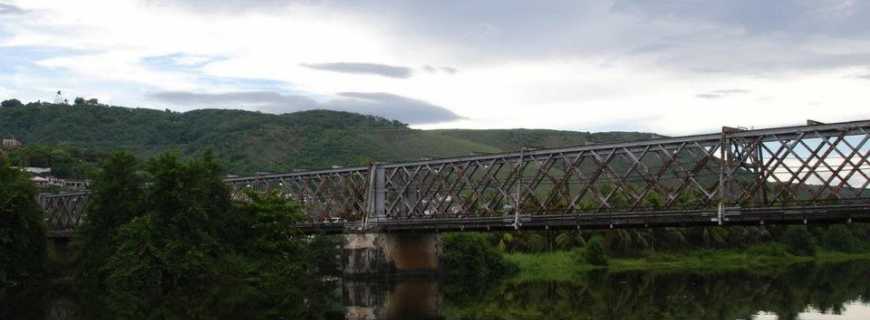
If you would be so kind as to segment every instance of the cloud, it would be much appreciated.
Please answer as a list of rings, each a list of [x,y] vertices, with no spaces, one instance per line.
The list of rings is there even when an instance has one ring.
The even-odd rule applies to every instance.
[[[320,63],[312,64],[306,63],[300,64],[301,66],[313,69],[336,72],[342,73],[361,74],[368,74],[394,78],[401,78],[403,79],[411,77],[413,72],[410,68],[399,66],[394,66],[382,64],[368,63],[342,62],[337,62],[333,63]]]
[[[423,101],[388,93],[378,92],[374,93],[352,92],[344,92],[338,94],[343,98],[330,101],[324,107],[331,109],[377,115],[391,119],[395,119],[410,124],[426,124],[446,122],[461,119],[461,117],[446,108]]]
[[[199,12],[227,14],[234,14],[252,12],[273,12],[277,10],[285,9],[294,4],[314,4],[319,1],[307,0],[245,0],[223,1],[199,0],[142,0],[143,3],[149,6],[166,7],[172,7]]]
[[[445,67],[447,66],[438,67],[430,65],[425,65],[421,68],[426,72],[429,73],[434,73],[443,72],[452,75],[457,73],[458,71],[456,68],[452,67]]]
[[[721,95],[705,93],[701,94],[697,94],[696,96],[697,98],[708,99],[717,99],[722,97]]]
[[[719,89],[721,90],[716,90],[712,91],[713,93],[718,94],[724,95],[741,94],[749,93],[750,91],[749,90],[741,89]]]
[[[316,109],[326,109],[374,115],[396,120],[411,124],[427,124],[445,122],[462,118],[446,108],[423,101],[388,93],[375,93],[349,92],[339,93],[337,98],[322,103],[303,95],[288,95],[267,91],[212,93],[199,93],[176,91],[162,91],[148,94],[148,98],[173,105],[202,108],[235,107],[245,109],[253,109],[276,113],[285,113]]]
[[[299,95],[284,95],[274,92],[261,91],[241,92],[215,93],[198,93],[179,91],[164,91],[147,94],[147,97],[152,99],[169,103],[176,105],[182,105],[190,107],[247,107],[264,108],[270,111],[275,111],[286,108],[290,112],[318,107],[318,103],[314,99]]]
[[[16,6],[10,4],[0,3],[0,15],[15,15],[24,14],[27,12],[26,11]]]
[[[860,79],[870,80],[870,74],[863,74],[865,75],[861,75],[855,76]]]
[[[118,105],[161,106],[147,92],[224,93],[216,97],[185,98],[193,105],[221,107],[227,104],[271,112],[288,112],[304,108],[328,108],[371,113],[422,122],[457,118],[450,110],[468,118],[416,128],[453,127],[475,128],[514,127],[575,128],[625,119],[624,128],[645,126],[661,133],[697,132],[727,124],[764,126],[783,124],[782,110],[827,121],[866,118],[867,84],[870,49],[870,2],[854,0],[784,0],[775,2],[751,0],[678,0],[656,1],[628,0],[552,0],[545,3],[524,0],[434,1],[410,0],[166,0],[68,1],[10,1],[26,15],[0,15],[0,84],[22,99],[50,99],[55,89],[103,98],[107,92]],[[94,50],[89,55],[55,51],[35,56],[31,50],[8,52],[28,48],[52,47],[64,50]],[[708,117],[689,117],[700,102],[733,106],[706,110]],[[422,105],[426,117],[418,121],[406,112]],[[637,115],[662,116],[653,122],[634,120]],[[808,106],[806,101],[825,101],[825,109]],[[751,119],[740,116],[762,110],[768,114]],[[263,30],[282,30],[279,39]],[[371,94],[385,92],[405,99]],[[752,88],[751,93],[730,88]],[[178,95],[163,98],[186,100]]]
[[[746,94],[751,92],[750,90],[740,89],[722,89],[718,90],[714,90],[706,93],[697,94],[696,97],[703,99],[716,99],[723,98],[729,96],[735,95]]]
[[[657,20],[685,21],[693,23],[713,24],[737,27],[750,34],[784,33],[789,34],[804,33],[808,35],[819,34],[836,35],[864,33],[870,16],[870,5],[863,1],[826,0],[809,2],[801,0],[762,1],[748,0],[706,1],[682,0],[666,1],[616,0],[613,5],[613,11],[627,13]]]

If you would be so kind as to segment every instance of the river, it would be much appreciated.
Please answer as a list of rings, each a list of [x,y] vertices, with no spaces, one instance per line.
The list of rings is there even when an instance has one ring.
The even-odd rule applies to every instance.
[[[847,320],[870,319],[870,261],[855,261],[838,264],[804,264],[765,270],[722,272],[679,271],[591,272],[577,274],[569,281],[525,281],[516,279],[488,282],[438,280],[424,277],[383,280],[338,280],[330,282],[317,292],[308,292],[303,306],[305,317],[324,319],[608,319],[826,319]],[[62,284],[4,294],[0,303],[0,319],[75,319],[114,318],[105,308],[106,302],[87,297]],[[288,319],[299,317],[285,317],[266,306],[251,302],[242,302],[242,307],[221,315],[222,301],[235,301],[233,295],[243,293],[230,289],[217,289],[203,291],[201,304],[188,301],[163,310],[155,308],[152,318],[243,318]],[[217,292],[223,299],[211,299],[212,290]]]

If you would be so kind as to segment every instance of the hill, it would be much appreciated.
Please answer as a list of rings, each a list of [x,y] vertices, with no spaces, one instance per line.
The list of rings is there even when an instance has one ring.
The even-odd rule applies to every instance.
[[[49,145],[73,153],[98,154],[124,149],[144,158],[170,149],[188,155],[211,149],[226,163],[229,173],[250,174],[258,171],[285,172],[293,170],[341,166],[363,165],[373,161],[392,162],[406,160],[504,152],[527,147],[549,147],[647,139],[651,134],[626,132],[596,133],[544,130],[417,130],[397,121],[353,113],[319,110],[276,115],[249,111],[213,109],[178,112],[84,104],[71,106],[40,103],[32,103],[25,105],[0,108],[0,136],[14,136],[28,145]]]

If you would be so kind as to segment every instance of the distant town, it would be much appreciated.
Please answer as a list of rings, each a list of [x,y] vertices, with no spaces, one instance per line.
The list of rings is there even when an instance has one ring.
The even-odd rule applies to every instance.
[[[31,182],[40,189],[53,192],[70,192],[86,190],[90,183],[90,180],[84,179],[66,179],[53,176],[51,168],[37,167],[13,167],[29,174]],[[22,147],[24,144],[19,140],[14,137],[4,137],[0,139],[0,154],[4,154],[12,150]]]

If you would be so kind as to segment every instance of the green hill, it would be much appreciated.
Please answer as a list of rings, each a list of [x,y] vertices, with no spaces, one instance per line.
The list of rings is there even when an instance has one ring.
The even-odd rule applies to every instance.
[[[74,153],[92,155],[124,149],[144,158],[171,149],[186,155],[195,154],[211,148],[225,163],[229,172],[237,174],[250,174],[258,171],[283,172],[299,169],[362,165],[375,161],[389,162],[509,151],[527,147],[553,147],[645,139],[651,134],[625,132],[597,133],[545,130],[417,130],[399,122],[372,116],[343,112],[319,110],[277,115],[249,111],[209,109],[180,113],[176,112],[97,105],[62,105],[32,103],[27,105],[0,108],[0,136],[14,136],[28,145],[47,145]]]

